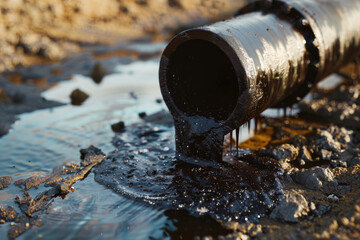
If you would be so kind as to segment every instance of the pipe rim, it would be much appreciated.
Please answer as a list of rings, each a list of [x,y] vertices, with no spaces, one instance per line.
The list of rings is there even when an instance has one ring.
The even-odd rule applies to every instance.
[[[181,111],[172,98],[167,85],[167,69],[169,65],[170,56],[174,53],[179,46],[191,40],[202,40],[207,41],[213,44],[223,52],[230,61],[235,71],[238,88],[238,94],[237,101],[232,111],[225,120],[219,121],[219,126],[225,134],[238,127],[236,124],[246,118],[245,113],[249,94],[248,93],[248,80],[244,68],[236,51],[227,40],[223,38],[221,33],[215,33],[208,29],[203,27],[186,30],[172,38],[167,46],[164,50],[160,60],[159,77],[160,87],[162,95],[166,104],[174,118],[183,118],[188,116]]]

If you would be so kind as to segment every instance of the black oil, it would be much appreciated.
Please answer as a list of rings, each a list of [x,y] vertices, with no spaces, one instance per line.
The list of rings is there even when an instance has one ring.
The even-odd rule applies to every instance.
[[[114,138],[113,143],[118,149],[108,155],[107,159],[96,168],[95,175],[96,181],[129,198],[155,206],[168,209],[185,211],[195,217],[208,216],[216,220],[246,222],[254,222],[271,210],[282,195],[282,185],[280,181],[282,170],[276,161],[268,157],[252,154],[232,158],[218,164],[209,165],[205,162],[195,160],[191,163],[175,158],[174,139],[172,128],[161,126],[154,126],[150,124],[139,124]]]

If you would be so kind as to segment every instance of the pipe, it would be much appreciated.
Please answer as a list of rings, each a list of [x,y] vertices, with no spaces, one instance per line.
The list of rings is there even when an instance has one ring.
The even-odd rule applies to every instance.
[[[211,162],[218,162],[222,160],[222,147],[224,135],[256,116],[269,107],[285,107],[300,101],[316,83],[356,57],[360,55],[360,0],[275,0],[271,1],[265,0],[250,4],[239,12],[235,18],[207,26],[187,30],[174,37],[165,49],[161,58],[159,74],[160,86],[163,97],[174,119],[176,135],[176,149],[181,158],[185,159],[189,158],[204,159]]]

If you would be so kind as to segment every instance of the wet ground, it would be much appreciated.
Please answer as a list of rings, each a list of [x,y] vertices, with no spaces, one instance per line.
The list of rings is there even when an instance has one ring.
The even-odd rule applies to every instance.
[[[11,206],[15,209],[1,210],[0,217],[7,222],[0,224],[0,239],[17,236],[21,239],[53,238],[57,239],[86,238],[101,239],[105,238],[132,239],[189,239],[208,236],[231,239],[237,237],[241,239],[258,238],[271,239],[288,238],[296,239],[324,237],[355,238],[359,230],[360,208],[358,187],[359,183],[359,133],[355,125],[331,124],[325,119],[314,121],[315,107],[325,109],[327,119],[341,111],[335,101],[347,103],[346,123],[358,117],[359,85],[338,88],[344,98],[332,99],[335,111],[322,105],[331,94],[325,91],[308,97],[301,107],[307,114],[295,115],[300,111],[296,109],[286,118],[272,110],[266,112],[267,117],[260,118],[257,135],[253,136],[254,127],[242,130],[239,151],[233,146],[226,146],[226,163],[219,166],[183,163],[176,160],[174,150],[174,129],[158,88],[158,74],[159,54],[164,44],[138,43],[131,46],[120,46],[115,50],[100,49],[95,55],[88,53],[55,65],[34,66],[11,73],[23,82],[34,84],[36,78],[29,78],[29,74],[45,73],[46,79],[39,87],[45,90],[40,95],[50,101],[60,102],[64,105],[19,115],[10,132],[0,139],[0,155],[1,176],[12,176],[0,180],[0,207]],[[89,96],[80,106],[70,105],[70,93],[79,88]],[[80,153],[80,149],[86,149],[92,144],[102,151],[91,148]],[[95,71],[98,61],[102,69]],[[224,145],[229,145],[230,141],[228,136]],[[336,76],[332,82],[339,82]]]

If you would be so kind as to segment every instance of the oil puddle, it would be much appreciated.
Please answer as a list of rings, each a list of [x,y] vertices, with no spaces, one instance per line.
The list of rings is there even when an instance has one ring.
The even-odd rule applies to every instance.
[[[268,157],[251,154],[229,160],[227,162],[211,165],[193,160],[193,164],[179,160],[175,158],[174,128],[150,124],[135,124],[123,134],[117,135],[113,140],[114,145],[118,147],[95,169],[95,180],[122,195],[135,200],[163,208],[175,210],[184,210],[197,217],[204,215],[210,216],[214,219],[224,221],[255,222],[273,208],[283,193],[280,178],[282,171],[277,162]]]

